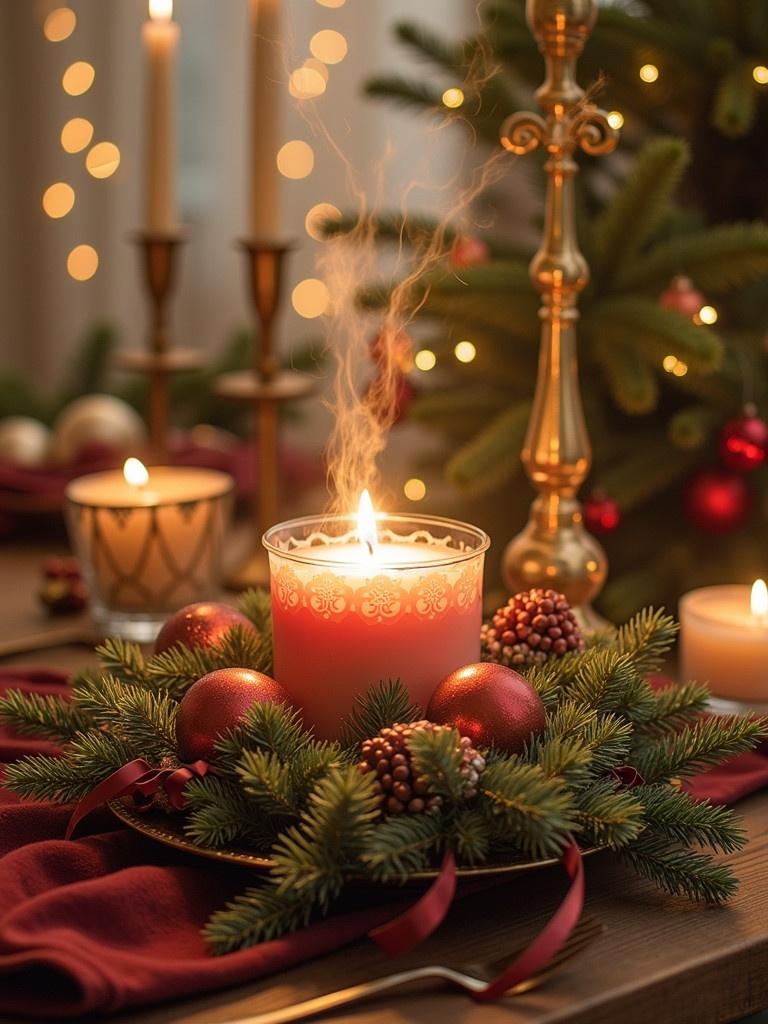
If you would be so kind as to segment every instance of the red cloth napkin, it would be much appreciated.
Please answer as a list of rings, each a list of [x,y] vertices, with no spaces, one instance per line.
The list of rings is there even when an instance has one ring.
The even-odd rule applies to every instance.
[[[68,843],[61,838],[71,809],[45,803],[21,803],[0,789],[0,1012],[49,1020],[95,1012],[104,1013],[242,984],[338,948],[362,936],[403,909],[406,904],[370,905],[338,915],[287,937],[222,957],[210,957],[200,931],[210,914],[254,881],[252,872],[203,861],[167,848],[119,826],[106,810],[88,817],[79,839]],[[731,802],[768,784],[768,756],[748,753],[694,781],[694,795]],[[43,692],[66,692],[66,676],[51,671],[0,670],[0,692],[10,687]],[[33,750],[33,743],[0,733],[0,758],[7,760]]]

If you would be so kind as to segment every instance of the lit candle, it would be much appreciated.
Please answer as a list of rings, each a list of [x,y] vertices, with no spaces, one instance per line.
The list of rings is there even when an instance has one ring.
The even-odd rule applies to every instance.
[[[718,704],[717,699],[751,708],[766,708],[768,704],[768,590],[764,581],[758,578],[753,585],[729,585],[703,588],[684,595],[680,603],[682,677],[708,683],[715,700],[715,707],[724,710],[738,710],[729,704]]]
[[[342,720],[354,709],[355,699],[381,680],[401,679],[413,701],[425,708],[436,685],[452,670],[479,660],[483,560],[490,540],[477,527],[429,516],[375,516],[365,494],[357,517],[309,517],[272,527],[263,538],[270,557],[275,678],[286,688],[319,738],[338,738]]]
[[[89,587],[94,618],[104,631],[143,641],[152,640],[168,614],[186,604],[215,597],[220,579],[222,547],[231,511],[233,486],[232,477],[218,471],[189,467],[153,467],[149,472],[138,459],[129,458],[122,469],[91,474],[72,481],[66,490],[68,527]]]
[[[141,28],[147,68],[146,104],[146,227],[153,232],[169,232],[175,230],[177,223],[175,204],[175,141],[174,118],[174,82],[176,53],[179,37],[179,25],[172,20],[173,0],[148,0],[150,17]]]
[[[257,239],[270,240],[278,235],[280,226],[279,181],[276,161],[279,144],[279,113],[282,87],[286,84],[280,38],[280,0],[250,0],[251,77],[250,172],[250,224],[252,236]]]

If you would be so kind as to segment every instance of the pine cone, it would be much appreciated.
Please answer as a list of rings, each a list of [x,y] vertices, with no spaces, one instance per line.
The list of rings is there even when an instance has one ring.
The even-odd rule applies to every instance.
[[[482,660],[495,662],[512,667],[544,664],[549,658],[562,656],[571,651],[583,651],[584,642],[573,612],[564,596],[551,589],[536,588],[511,596],[505,606],[497,610],[490,622],[483,624],[481,630]]]
[[[414,732],[445,730],[451,728],[422,720],[414,723],[399,723],[381,730],[381,734],[365,741],[361,745],[362,759],[357,767],[363,773],[375,772],[377,777],[374,787],[375,792],[381,796],[382,810],[389,814],[410,813],[420,813],[442,806],[442,797],[430,791],[427,780],[414,775],[412,758],[409,741]],[[463,760],[461,772],[466,781],[463,787],[463,797],[468,799],[475,795],[480,777],[485,767],[485,760],[472,746],[472,741],[467,737],[461,737],[459,742]]]

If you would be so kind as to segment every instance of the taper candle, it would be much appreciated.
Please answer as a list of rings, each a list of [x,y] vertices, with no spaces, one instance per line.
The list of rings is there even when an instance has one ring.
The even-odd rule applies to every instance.
[[[284,76],[280,40],[280,12],[281,0],[250,0],[251,81],[250,165],[249,170],[250,228],[254,239],[273,239],[278,235],[280,226],[279,191],[279,178],[276,161],[279,144],[279,110]]]
[[[142,26],[142,35],[146,58],[146,229],[157,232],[168,232],[176,229],[175,186],[175,154],[174,85],[176,54],[180,34],[179,25],[172,20],[173,0],[149,0],[149,20]]]

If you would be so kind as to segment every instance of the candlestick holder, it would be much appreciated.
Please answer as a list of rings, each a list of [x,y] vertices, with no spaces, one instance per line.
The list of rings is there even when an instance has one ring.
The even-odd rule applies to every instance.
[[[121,353],[116,362],[121,369],[144,374],[147,378],[149,386],[147,419],[149,428],[152,460],[158,463],[167,463],[169,423],[169,387],[171,374],[198,368],[202,362],[202,356],[197,350],[171,346],[168,312],[168,304],[175,282],[178,249],[184,238],[181,232],[141,231],[133,237],[140,248],[144,273],[143,278],[149,301],[150,317],[146,349]]]
[[[216,393],[233,400],[250,403],[254,411],[254,445],[256,490],[253,509],[255,529],[253,548],[245,560],[230,576],[226,583],[233,589],[239,590],[269,583],[269,567],[266,553],[261,545],[261,536],[278,520],[279,488],[278,443],[279,437],[279,410],[283,403],[309,397],[315,390],[316,382],[310,375],[281,369],[276,354],[276,322],[280,309],[285,258],[292,246],[286,242],[244,238],[240,244],[246,255],[249,295],[259,328],[258,342],[254,346],[254,364],[252,369],[222,375],[216,383]]]
[[[606,114],[589,101],[575,79],[576,63],[598,15],[596,0],[527,0],[527,21],[546,63],[545,81],[535,94],[544,116],[528,112],[512,114],[503,124],[500,139],[505,148],[519,156],[543,146],[549,156],[544,166],[548,177],[545,223],[542,242],[530,265],[531,280],[542,299],[539,367],[532,413],[522,451],[523,467],[539,493],[533,503],[528,525],[508,545],[503,556],[502,573],[512,593],[542,585],[564,592],[584,628],[593,629],[604,623],[591,607],[607,576],[607,559],[601,546],[583,527],[581,507],[576,495],[591,466],[591,452],[579,392],[575,328],[578,296],[589,281],[589,268],[577,242],[574,211],[574,176],[578,169],[573,153],[580,148],[590,155],[609,154],[615,147],[619,134],[610,126]]]

